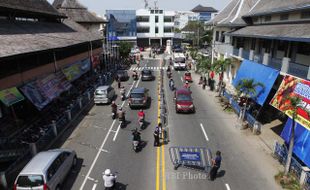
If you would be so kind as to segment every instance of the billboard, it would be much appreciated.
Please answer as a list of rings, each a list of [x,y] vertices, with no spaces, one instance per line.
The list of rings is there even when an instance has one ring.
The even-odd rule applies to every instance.
[[[295,96],[300,98],[301,100],[301,104],[299,108],[297,110],[297,116],[296,121],[301,125],[309,130],[310,130],[310,123],[309,119],[310,109],[310,81],[297,78],[288,75],[286,76],[285,76],[277,92],[271,101],[270,104],[279,110],[283,112],[291,118],[292,118],[293,112],[292,110],[287,110],[287,107],[291,106],[290,105],[290,100],[286,97],[293,97]]]
[[[11,88],[0,91],[0,99],[5,105],[9,107],[10,106],[20,101],[24,100],[24,96],[20,93],[16,87],[12,87],[14,88]]]

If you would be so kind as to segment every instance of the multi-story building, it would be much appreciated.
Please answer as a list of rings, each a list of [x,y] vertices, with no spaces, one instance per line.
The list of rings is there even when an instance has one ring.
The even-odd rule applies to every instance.
[[[214,18],[216,15],[218,11],[212,7],[205,7],[201,5],[198,5],[190,11],[194,12],[192,13],[197,13],[197,15],[192,19],[198,20],[204,22],[206,22]]]
[[[95,14],[88,11],[88,9],[76,0],[54,0],[53,5],[58,11],[64,14],[69,18],[77,23],[81,25],[89,31],[95,33],[99,33],[103,26],[107,21],[99,17]]]
[[[107,10],[106,13],[107,18],[109,21],[107,29],[108,31],[108,37],[110,41],[114,41],[118,40],[131,42],[136,45],[137,37],[137,28],[136,15],[136,11],[134,10]]]
[[[174,26],[175,12],[173,11],[165,11],[161,9],[141,9],[136,11],[137,27],[137,42],[138,46],[161,46],[165,44],[167,40],[173,40],[175,36],[174,33]]]
[[[178,28],[180,30],[184,28],[188,23],[190,21],[197,21],[198,19],[199,13],[195,13],[191,11],[178,11],[176,12],[175,21],[175,28]]]

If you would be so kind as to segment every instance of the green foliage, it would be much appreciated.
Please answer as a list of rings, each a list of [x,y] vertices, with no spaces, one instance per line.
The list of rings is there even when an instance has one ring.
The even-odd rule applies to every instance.
[[[280,172],[274,177],[276,182],[281,185],[282,188],[290,190],[302,190],[302,188],[299,183],[299,182],[294,175],[291,174],[285,175],[284,172]]]
[[[128,57],[132,47],[131,43],[127,42],[120,41],[118,45],[119,45],[119,50],[120,56],[124,58]]]
[[[191,48],[190,48],[189,52],[190,50],[190,55],[194,60],[198,59],[198,49],[193,47]]]
[[[204,24],[202,22],[198,21],[189,21],[187,25],[181,30],[183,31],[190,32],[190,33],[186,35],[186,38],[193,41],[193,45],[198,46],[199,46],[204,42],[202,38],[204,37],[206,32],[204,28]]]
[[[210,72],[211,70],[211,59],[203,57],[203,56],[198,55],[197,58],[197,68],[198,72],[205,74]]]
[[[256,87],[260,86],[260,87],[264,88],[264,84],[259,82],[255,82],[254,79],[244,79],[240,80],[236,88],[237,91],[239,96],[242,94],[248,98],[257,96]]]
[[[217,73],[222,73],[232,64],[231,59],[222,59],[214,61],[213,66],[213,70]]]
[[[212,42],[213,35],[213,31],[212,30],[209,30],[205,31],[202,38],[201,39],[203,43],[206,42],[209,44],[213,43]]]

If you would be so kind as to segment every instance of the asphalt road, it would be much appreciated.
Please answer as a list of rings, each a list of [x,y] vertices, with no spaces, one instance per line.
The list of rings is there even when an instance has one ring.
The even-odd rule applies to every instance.
[[[161,55],[158,59],[143,60],[141,67],[153,68],[156,80],[145,82],[129,80],[123,84],[127,90],[137,86],[148,88],[151,99],[151,106],[145,110],[146,114],[147,128],[141,132],[144,146],[140,152],[136,153],[132,150],[131,130],[138,127],[137,110],[131,110],[126,102],[121,102],[119,96],[116,100],[117,104],[123,105],[126,112],[126,118],[129,122],[126,128],[120,130],[118,120],[112,121],[111,116],[111,109],[109,105],[94,106],[88,114],[83,118],[62,147],[73,149],[77,152],[79,159],[78,166],[73,170],[63,186],[63,189],[88,190],[103,189],[102,173],[107,167],[117,174],[117,189],[136,190],[167,190],[216,189],[222,190],[275,189],[280,189],[273,181],[273,171],[268,164],[264,155],[241,138],[239,130],[233,127],[235,123],[231,116],[227,116],[215,103],[215,96],[203,90],[196,84],[192,84],[191,88],[196,110],[196,114],[175,114],[172,92],[168,89],[168,82],[165,77],[164,83],[168,108],[168,122],[170,143],[159,148],[153,147],[153,131],[158,121],[158,79]],[[199,146],[209,148],[214,155],[216,150],[221,150],[223,159],[218,178],[214,181],[208,181],[205,172],[181,167],[175,171],[170,160],[168,149],[172,146]],[[183,72],[173,71],[173,77],[177,87],[182,85]]]

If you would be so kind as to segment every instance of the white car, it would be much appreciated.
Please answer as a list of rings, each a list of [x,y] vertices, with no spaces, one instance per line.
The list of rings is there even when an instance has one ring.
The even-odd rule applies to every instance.
[[[113,88],[110,86],[100,86],[95,90],[94,97],[94,102],[96,105],[101,103],[106,104],[112,102],[112,101],[115,96],[115,92],[114,88]]]

